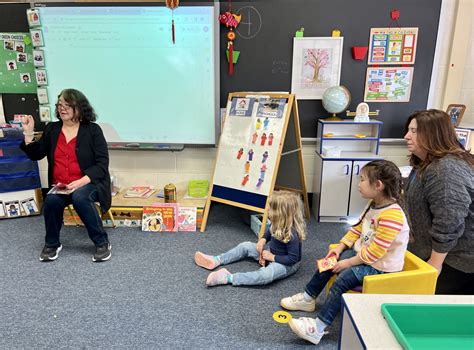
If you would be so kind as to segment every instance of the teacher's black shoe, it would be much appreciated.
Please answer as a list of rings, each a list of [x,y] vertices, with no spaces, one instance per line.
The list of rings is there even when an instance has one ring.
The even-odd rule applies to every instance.
[[[107,243],[100,246],[96,246],[96,250],[94,255],[92,259],[95,262],[100,262],[109,260],[111,257],[111,251],[112,247],[110,243]]]
[[[61,245],[57,247],[50,247],[44,246],[40,255],[40,261],[46,262],[51,261],[53,261],[57,259],[60,251],[62,250],[62,245]]]

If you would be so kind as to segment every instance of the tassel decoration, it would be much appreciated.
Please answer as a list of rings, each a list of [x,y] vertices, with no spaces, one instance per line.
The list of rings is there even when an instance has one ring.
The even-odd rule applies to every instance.
[[[166,3],[167,8],[171,9],[172,13],[172,41],[174,45],[175,43],[175,35],[174,16],[174,9],[176,9],[179,5],[179,0],[165,0],[165,5]]]
[[[229,75],[232,75],[233,73],[233,44],[231,41],[228,43],[229,51]]]

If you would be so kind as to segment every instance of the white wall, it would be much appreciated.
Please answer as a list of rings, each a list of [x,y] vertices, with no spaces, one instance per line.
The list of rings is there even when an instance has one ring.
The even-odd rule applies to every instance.
[[[463,124],[474,126],[474,20],[472,19],[474,16],[474,5],[472,0],[471,1],[467,13],[469,17],[470,26],[467,28],[466,35],[467,56],[464,68],[463,80],[461,86],[459,103],[466,105],[467,108],[465,113],[461,122],[461,127]]]
[[[433,73],[433,79],[428,103],[428,107],[444,109],[448,103],[463,103],[468,107],[463,122],[474,124],[474,23],[472,19],[472,0],[444,0],[443,3]],[[110,150],[110,172],[117,178],[117,182],[120,187],[146,184],[161,188],[167,183],[171,182],[178,184],[191,179],[211,179],[214,168],[216,149],[186,149],[180,152],[126,151]],[[407,152],[404,143],[383,143],[380,149],[380,155],[386,159],[394,161],[399,166],[408,164]],[[314,179],[314,172],[316,147],[314,143],[308,142],[303,144],[303,156],[307,190],[312,193]],[[456,67],[456,74],[451,74],[451,62],[454,58],[458,59],[453,51],[454,42],[464,43],[465,49],[465,67]],[[47,187],[46,166],[46,161],[41,161],[40,166],[43,187]],[[457,91],[458,98],[450,102],[445,101],[447,91]],[[466,26],[465,20],[469,16],[469,30],[465,30]],[[460,4],[462,8],[458,11]]]

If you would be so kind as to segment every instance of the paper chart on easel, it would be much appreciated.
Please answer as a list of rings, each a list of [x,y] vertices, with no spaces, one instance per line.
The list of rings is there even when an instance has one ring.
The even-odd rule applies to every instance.
[[[219,157],[216,164],[214,179],[214,184],[230,188],[263,195],[269,196],[273,175],[278,157],[278,152],[284,126],[287,104],[287,98],[272,98],[265,96],[253,96],[249,95],[245,97],[234,97],[228,102],[226,119],[219,146]]]

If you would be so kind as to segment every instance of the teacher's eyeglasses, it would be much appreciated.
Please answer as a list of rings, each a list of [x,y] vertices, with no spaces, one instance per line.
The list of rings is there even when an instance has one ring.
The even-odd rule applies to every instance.
[[[73,108],[73,106],[66,103],[56,103],[56,109],[60,109],[69,110]]]

